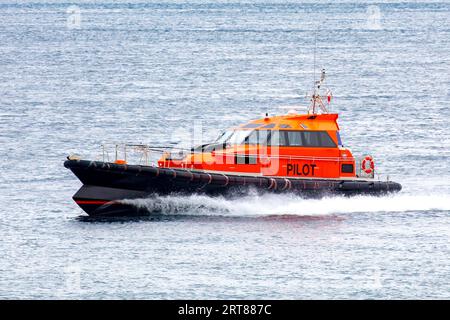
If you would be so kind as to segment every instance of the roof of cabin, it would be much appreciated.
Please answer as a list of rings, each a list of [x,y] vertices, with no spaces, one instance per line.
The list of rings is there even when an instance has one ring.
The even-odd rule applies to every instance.
[[[319,114],[315,115],[307,114],[288,114],[285,115],[269,117],[253,120],[245,124],[239,126],[233,129],[242,129],[246,130],[250,129],[257,130],[300,130],[323,131],[335,131],[340,129],[337,123],[338,114]]]

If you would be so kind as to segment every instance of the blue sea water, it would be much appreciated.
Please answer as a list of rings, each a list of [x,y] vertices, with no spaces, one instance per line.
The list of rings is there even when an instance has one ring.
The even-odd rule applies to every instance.
[[[0,298],[163,299],[184,298],[263,299],[337,299],[450,298],[450,6],[449,2],[337,1],[296,2],[258,1],[245,3],[201,1],[79,1],[70,3],[49,0],[44,2],[0,1],[0,141],[2,161],[0,175]],[[187,137],[193,125],[201,122],[206,137],[213,137],[219,130],[265,114],[283,113],[279,105],[306,104],[305,94],[312,87],[315,33],[317,37],[316,69],[327,69],[327,84],[333,91],[332,111],[339,112],[342,140],[356,155],[373,154],[379,174],[404,185],[401,194],[383,197],[328,198],[309,200],[293,195],[249,195],[237,200],[200,196],[167,196],[143,201],[152,213],[144,219],[90,220],[70,199],[81,184],[62,164],[69,152],[93,159],[101,153],[99,145],[104,142],[140,142],[164,145]]]

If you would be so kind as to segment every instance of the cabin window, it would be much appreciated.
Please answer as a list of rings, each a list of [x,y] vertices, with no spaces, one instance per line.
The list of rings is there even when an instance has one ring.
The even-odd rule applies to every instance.
[[[280,123],[279,128],[287,129],[288,128],[293,128],[288,124],[281,124]]]
[[[257,158],[254,156],[244,155],[240,154],[236,154],[235,159],[235,164],[257,164]]]
[[[258,144],[262,145],[266,145],[271,133],[271,130],[236,130],[232,131],[227,131],[223,133],[216,139],[215,144],[227,144],[234,145],[249,144],[254,145]]]
[[[301,132],[297,131],[288,131],[290,132],[286,132],[287,136],[288,145],[291,146],[303,146],[302,137]]]
[[[326,131],[322,131],[321,133],[320,131],[321,141],[321,145],[322,147],[326,147],[335,148],[336,146],[336,144],[330,136]]]
[[[319,132],[303,132],[304,144],[304,146],[309,147],[319,147],[320,145],[320,137],[318,133]]]
[[[337,146],[326,131],[304,131],[303,134],[303,138],[304,146],[307,147],[324,147],[333,148]]]
[[[273,146],[278,146],[279,144],[279,131],[272,131],[270,136],[268,140],[268,145]]]
[[[354,168],[353,164],[342,164],[341,168],[341,172],[344,173],[352,173],[354,172]]]
[[[269,138],[270,140],[271,131],[269,130],[258,130],[258,144],[263,145],[267,145]]]
[[[284,131],[272,131],[270,137],[269,142],[268,144],[272,146],[283,146],[287,145],[286,136]]]
[[[333,148],[337,146],[326,131],[296,131],[284,130],[282,131],[272,131],[270,139],[269,144],[273,146],[280,146],[303,147],[314,147]]]
[[[318,132],[311,131],[309,132],[303,132],[303,145],[306,147],[320,147],[320,137],[318,133]]]
[[[269,124],[268,124],[262,127],[263,128],[268,128],[266,129],[273,128],[275,127],[275,124],[273,123]]]

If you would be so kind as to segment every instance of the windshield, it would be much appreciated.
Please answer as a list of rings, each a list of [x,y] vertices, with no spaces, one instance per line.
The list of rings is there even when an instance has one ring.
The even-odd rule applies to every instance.
[[[233,131],[226,131],[219,136],[220,137],[216,139],[215,143],[222,144],[226,143],[231,145],[252,144],[266,144],[267,141],[268,131],[264,130],[235,130]]]
[[[242,144],[244,143],[246,139],[252,132],[251,130],[234,130],[236,131],[229,130],[231,131],[226,131],[221,134],[216,140],[215,143],[221,144],[225,144],[225,143],[233,145],[237,145]]]

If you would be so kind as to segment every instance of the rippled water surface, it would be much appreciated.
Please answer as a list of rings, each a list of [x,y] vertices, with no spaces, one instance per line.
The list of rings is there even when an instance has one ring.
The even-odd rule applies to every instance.
[[[0,141],[2,157],[0,176],[0,251],[0,298],[278,298],[299,299],[322,298],[450,298],[450,119],[450,4],[445,2],[421,3],[378,2],[376,6],[348,1],[308,3],[256,2],[252,4],[191,2],[143,2],[131,1],[78,1],[70,11],[66,2],[0,2]],[[136,202],[150,210],[149,216],[136,219],[97,220],[88,218],[70,199],[81,184],[62,164],[67,154],[75,152],[92,159],[99,155],[101,142],[141,142],[164,145],[187,137],[194,123],[201,123],[206,137],[214,137],[219,130],[262,115],[284,112],[279,105],[306,104],[305,94],[312,86],[314,33],[317,28],[317,69],[326,68],[334,96],[333,111],[339,112],[342,138],[355,154],[373,153],[379,174],[404,185],[401,194],[384,197],[330,198],[307,200],[295,195],[249,195],[239,199],[212,198],[199,195],[156,197]]]

